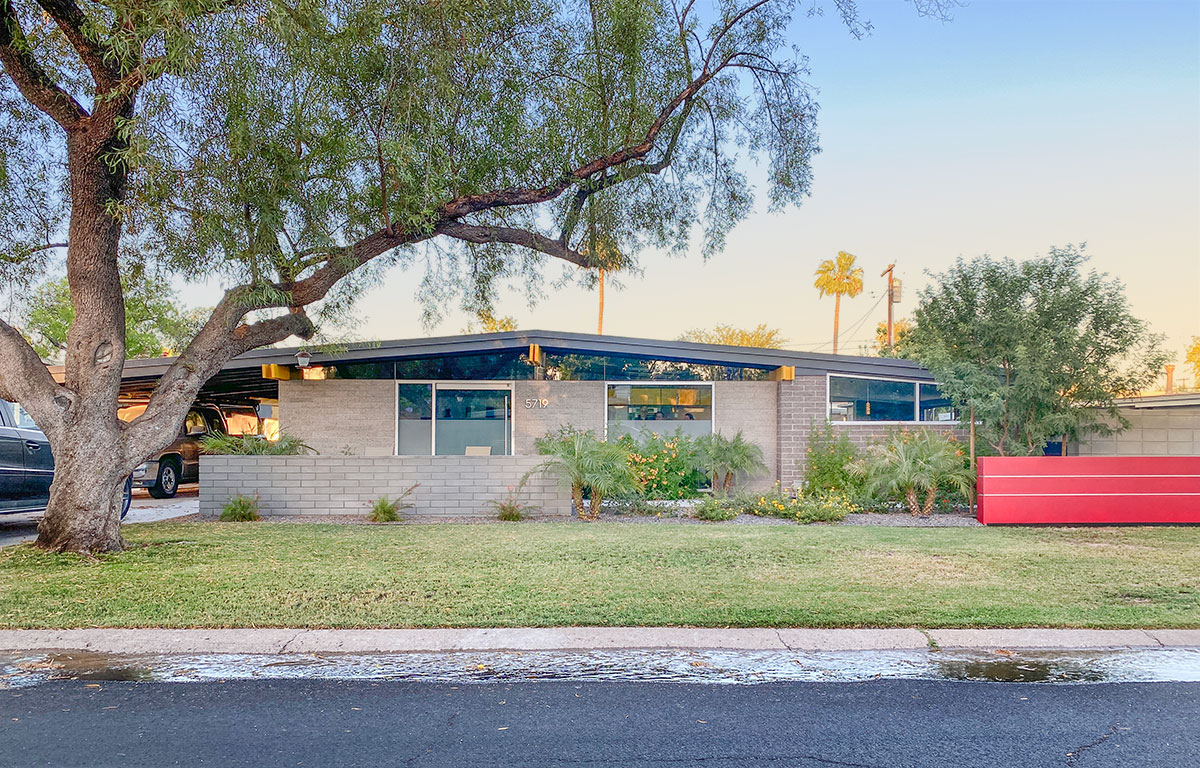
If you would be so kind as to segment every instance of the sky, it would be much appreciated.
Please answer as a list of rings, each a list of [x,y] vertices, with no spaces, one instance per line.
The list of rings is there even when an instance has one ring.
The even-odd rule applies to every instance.
[[[818,263],[844,249],[855,254],[866,275],[863,295],[843,302],[841,352],[853,352],[872,339],[874,324],[886,318],[881,270],[892,261],[905,286],[897,316],[909,315],[928,271],[942,271],[961,255],[1030,258],[1057,246],[1086,242],[1094,267],[1123,281],[1134,312],[1161,334],[1180,362],[1191,335],[1200,335],[1200,1],[1146,2],[978,0],[955,9],[950,22],[919,17],[908,2],[860,2],[860,11],[875,25],[870,37],[854,40],[831,10],[824,17],[797,17],[790,34],[810,60],[811,82],[817,89],[822,153],[815,158],[812,196],[799,208],[771,215],[761,199],[754,214],[735,229],[724,252],[704,262],[696,251],[684,259],[646,251],[640,258],[645,272],[606,294],[605,333],[670,339],[693,327],[766,325],[780,329],[793,349],[829,351],[834,301],[818,298],[812,279]],[[396,270],[361,301],[355,336],[378,340],[459,333],[470,319],[453,311],[435,328],[423,328],[417,296],[422,272]],[[496,315],[512,315],[520,328],[595,332],[597,294],[582,287],[568,287],[529,307],[521,292],[503,292]],[[546,272],[547,286],[561,271],[553,265]],[[762,178],[759,168],[746,166],[751,178]]]

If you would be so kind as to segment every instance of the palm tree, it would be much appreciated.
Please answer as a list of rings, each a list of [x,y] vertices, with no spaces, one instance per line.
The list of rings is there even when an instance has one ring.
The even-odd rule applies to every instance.
[[[835,260],[825,260],[819,264],[814,285],[819,291],[819,296],[834,295],[835,301],[833,344],[833,353],[837,355],[839,328],[840,300],[843,295],[853,298],[861,293],[863,288],[863,270],[854,266],[856,256],[844,251],[839,251]]]
[[[703,436],[697,441],[701,462],[712,471],[712,491],[728,493],[731,489],[736,476],[743,474],[749,477],[760,475],[767,471],[761,447],[745,439],[742,432],[738,431],[733,439],[726,438],[719,432]]]
[[[530,473],[542,471],[556,475],[564,489],[569,487],[578,517],[583,520],[594,520],[598,518],[603,498],[634,491],[637,486],[628,458],[628,453],[620,444],[600,441],[592,431],[565,429],[559,433],[548,435],[535,441],[537,451],[549,458]],[[591,498],[585,511],[583,498],[586,490]]]
[[[893,434],[885,444],[873,446],[869,455],[864,459],[847,466],[854,475],[865,477],[868,492],[878,497],[893,498],[902,497],[913,516],[928,516],[933,509],[939,488],[950,488],[969,498],[975,477],[956,442],[941,435],[925,430]],[[925,493],[924,505],[920,499],[920,493]]]
[[[598,294],[599,302],[597,333],[602,336],[605,304],[605,285],[609,273],[620,270],[624,262],[624,257],[614,244],[606,239],[598,237],[595,240],[595,258],[594,262],[597,273]],[[591,253],[590,244],[585,244],[580,249],[580,253],[586,256]]]

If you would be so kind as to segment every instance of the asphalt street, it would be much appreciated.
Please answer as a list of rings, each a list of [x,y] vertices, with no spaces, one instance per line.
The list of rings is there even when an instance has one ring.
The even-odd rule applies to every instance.
[[[747,686],[627,682],[467,684],[304,679],[191,683],[150,683],[73,680],[0,691],[0,764],[14,768],[29,766],[519,766],[757,766],[883,768],[910,766],[1079,766],[1145,766],[1183,768],[1200,765],[1200,683],[1172,683],[1063,685],[885,680],[860,683],[782,683]]]

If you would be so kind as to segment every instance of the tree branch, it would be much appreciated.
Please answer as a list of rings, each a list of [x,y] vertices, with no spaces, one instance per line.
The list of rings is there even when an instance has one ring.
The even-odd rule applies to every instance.
[[[553,239],[532,231],[502,226],[472,225],[453,220],[448,220],[439,223],[435,229],[438,233],[460,240],[479,244],[490,243],[504,243],[516,245],[567,261],[582,267],[594,267],[591,258],[569,247],[561,240]]]
[[[83,12],[73,0],[37,0],[39,5],[49,14],[67,38],[73,48],[92,74],[99,91],[106,91],[120,78],[120,73],[105,60],[105,51],[99,42],[90,38],[84,30],[87,20]]]
[[[21,92],[31,103],[66,129],[89,116],[86,110],[70,95],[57,84],[31,54],[31,45],[21,29],[12,0],[0,0],[0,63]]]
[[[63,425],[62,412],[72,404],[73,396],[53,379],[45,364],[19,331],[0,318],[0,359],[3,363],[0,367],[0,398],[22,404],[49,436],[57,436]]]

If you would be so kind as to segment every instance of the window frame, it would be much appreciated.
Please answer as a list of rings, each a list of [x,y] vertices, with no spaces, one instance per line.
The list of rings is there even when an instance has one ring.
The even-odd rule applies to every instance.
[[[603,441],[607,442],[609,438],[608,397],[608,388],[615,385],[671,387],[676,388],[703,386],[709,387],[711,396],[711,403],[710,407],[712,414],[710,421],[710,434],[714,434],[717,430],[717,407],[716,388],[712,380],[666,381],[653,381],[641,380],[637,381],[623,380],[611,380],[605,379],[604,384],[602,402]]]
[[[826,422],[835,425],[882,425],[886,426],[931,424],[952,426],[960,424],[959,420],[945,421],[921,421],[920,390],[920,385],[938,386],[936,381],[912,379],[893,377],[826,372],[825,402],[826,408]],[[832,416],[831,381],[832,377],[891,382],[913,385],[913,420],[855,420],[833,421]]]
[[[444,389],[507,391],[509,395],[509,421],[506,433],[506,453],[493,455],[512,456],[515,445],[516,413],[514,380],[461,380],[405,379],[395,379],[393,395],[394,414],[393,421],[394,434],[393,438],[393,455],[406,457],[450,455],[458,456],[463,454],[438,454],[436,450],[437,392],[440,385],[446,385]],[[430,454],[399,454],[399,385],[430,385],[431,416],[430,421]]]

